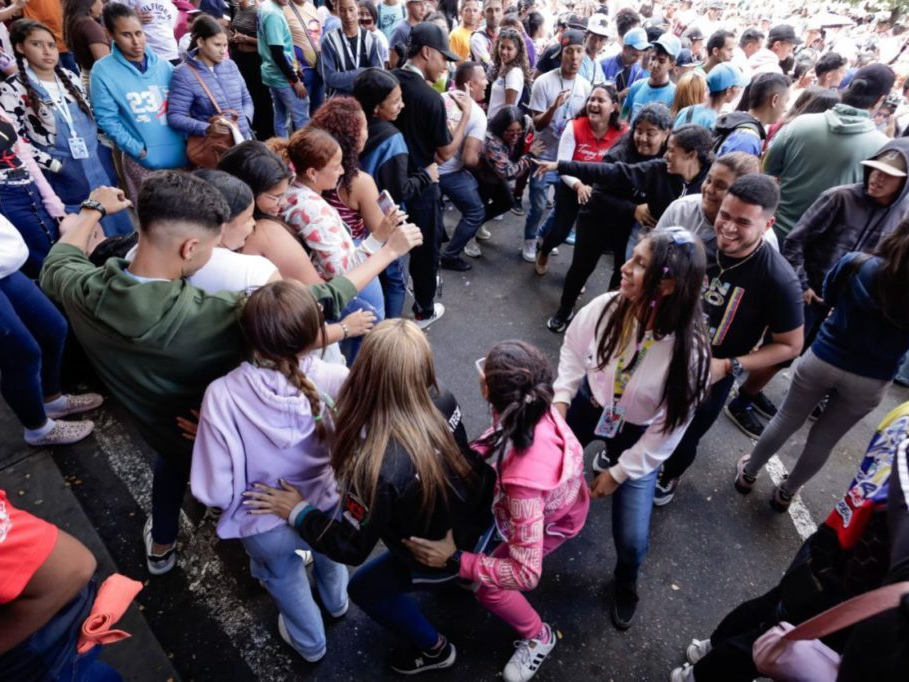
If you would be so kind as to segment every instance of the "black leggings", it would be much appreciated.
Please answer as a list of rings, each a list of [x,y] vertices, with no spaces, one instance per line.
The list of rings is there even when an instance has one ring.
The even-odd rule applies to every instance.
[[[583,287],[595,269],[601,255],[606,252],[612,252],[614,256],[614,266],[609,285],[610,290],[615,289],[620,283],[620,271],[631,230],[632,225],[609,225],[606,217],[603,212],[604,205],[596,203],[587,203],[578,214],[576,229],[576,242],[573,250],[572,261],[567,274],[560,303],[559,314],[565,317],[572,311]]]
[[[496,182],[487,182],[477,177],[479,193],[485,208],[485,213],[484,222],[491,220],[496,217],[505,213],[513,207],[514,203],[512,193],[507,183],[503,179]]]
[[[555,248],[563,243],[574,226],[580,207],[576,192],[568,187],[564,182],[559,182],[556,187],[555,193],[553,222],[548,233],[544,236],[540,250],[546,256]]]

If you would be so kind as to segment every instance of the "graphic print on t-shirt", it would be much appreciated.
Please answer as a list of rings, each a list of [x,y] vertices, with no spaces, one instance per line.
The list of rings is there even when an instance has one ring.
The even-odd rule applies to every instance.
[[[166,116],[168,91],[156,85],[150,85],[145,91],[128,91],[124,95],[137,123],[146,123],[151,122],[153,118],[157,120],[163,125],[167,125]]]
[[[722,282],[712,277],[702,297],[707,305],[726,308],[716,325],[710,323],[717,317],[708,311],[707,317],[708,325],[708,332],[713,346],[718,346],[722,344],[731,326],[745,293],[744,289],[738,286],[732,287],[730,294],[731,284]]]

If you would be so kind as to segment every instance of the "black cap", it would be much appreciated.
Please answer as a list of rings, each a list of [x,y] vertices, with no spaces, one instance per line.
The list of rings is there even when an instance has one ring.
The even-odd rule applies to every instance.
[[[577,29],[569,29],[564,31],[560,39],[560,46],[563,48],[574,45],[579,45],[583,46],[585,43],[585,34],[581,31]]]
[[[768,42],[771,44],[777,41],[782,41],[797,45],[803,43],[802,39],[797,36],[792,26],[787,24],[781,24],[771,28],[768,35]]]
[[[883,64],[878,63],[875,63],[862,67],[856,71],[848,87],[850,90],[859,86],[859,81],[861,84],[862,92],[878,98],[889,94],[895,81],[895,74],[891,68]]]
[[[685,33],[683,37],[687,38],[689,41],[693,42],[701,40],[704,40],[704,36],[699,28],[693,28]]]
[[[430,47],[437,50],[442,53],[448,61],[458,61],[462,58],[451,50],[448,38],[440,26],[433,23],[424,22],[414,26],[410,34],[408,45],[411,47]]]

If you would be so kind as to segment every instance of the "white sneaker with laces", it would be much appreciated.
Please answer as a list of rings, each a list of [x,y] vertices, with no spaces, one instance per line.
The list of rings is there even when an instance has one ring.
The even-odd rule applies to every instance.
[[[492,233],[484,226],[480,227],[475,236],[476,239],[483,241],[491,239]]]
[[[420,319],[415,318],[415,322],[420,328],[425,330],[433,323],[443,316],[445,311],[445,308],[443,304],[436,302],[434,304],[433,313],[431,316]]]
[[[521,252],[523,260],[527,262],[534,263],[536,262],[537,246],[537,239],[531,239],[529,240],[524,240],[523,248]]]
[[[25,434],[24,439],[30,446],[45,446],[66,445],[78,442],[89,436],[94,428],[94,422],[89,420],[81,421],[55,421],[53,427],[45,434],[41,436],[34,436]]]
[[[694,669],[689,663],[685,663],[684,665],[673,670],[670,675],[670,682],[695,682]]]
[[[103,397],[96,393],[85,393],[83,394],[65,394],[55,400],[45,404],[45,411],[47,416],[52,419],[58,419],[69,415],[82,413],[93,410],[101,406],[103,402]]]
[[[152,535],[152,517],[148,516],[143,531],[143,538],[146,551],[147,565],[150,574],[156,576],[165,574],[172,570],[176,563],[176,542],[162,554],[158,555],[152,553],[153,540]]]
[[[693,639],[691,643],[686,650],[686,657],[688,662],[693,665],[700,661],[703,658],[711,651],[712,646],[710,639],[701,640]]]
[[[474,258],[482,257],[482,252],[480,248],[475,239],[471,239],[465,246],[463,250],[464,255]]]
[[[537,639],[520,640],[515,642],[516,650],[503,670],[503,677],[506,682],[526,682],[533,677],[561,637],[561,633],[544,624],[549,633],[549,640],[545,643]]]

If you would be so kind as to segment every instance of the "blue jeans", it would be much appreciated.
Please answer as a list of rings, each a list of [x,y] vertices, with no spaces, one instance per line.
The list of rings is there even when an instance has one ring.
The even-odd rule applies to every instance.
[[[324,101],[324,84],[321,76],[318,71],[307,66],[303,66],[303,83],[307,90],[309,102],[309,112],[311,117],[315,113]]]
[[[538,230],[546,208],[549,186],[559,182],[558,175],[554,173],[549,173],[542,179],[533,174],[530,176],[528,193],[530,204],[530,209],[527,215],[524,230],[524,240],[536,239]]]
[[[438,632],[422,613],[414,600],[405,595],[411,591],[435,589],[432,583],[413,583],[407,566],[387,551],[362,566],[351,578],[348,590],[351,600],[376,622],[407,639],[410,644],[422,650],[428,650],[435,646],[438,640]]]
[[[36,278],[51,247],[59,237],[58,222],[49,215],[45,208],[37,185],[33,182],[25,185],[0,184],[0,211],[19,231],[28,248],[29,254],[28,259],[21,270],[30,277]]]
[[[478,183],[474,176],[465,169],[441,175],[439,182],[442,193],[448,196],[460,212],[462,216],[450,240],[441,253],[441,258],[453,258],[458,257],[465,246],[475,235],[485,220],[485,208],[479,193]]]
[[[380,275],[380,280],[384,294],[385,319],[401,317],[406,295],[407,267],[406,257],[401,257],[390,264]]]
[[[44,396],[52,396],[60,391],[60,373],[67,330],[66,320],[35,283],[20,272],[15,272],[0,280],[0,393],[25,428],[37,429],[48,421],[44,409]]]
[[[265,587],[277,604],[295,648],[308,657],[316,658],[322,655],[327,647],[324,626],[319,608],[313,598],[304,562],[294,552],[299,549],[306,550],[310,548],[293,528],[283,524],[269,531],[240,539],[250,559],[250,570],[253,577],[262,581]],[[347,601],[348,572],[346,567],[317,552],[313,552],[316,587],[323,604],[330,613],[335,613],[343,609]]]
[[[612,530],[617,556],[615,571],[616,586],[634,591],[639,569],[649,549],[649,528],[656,482],[659,468],[636,480],[629,479],[620,485],[612,495]],[[567,415],[567,422],[582,444],[586,446],[591,441],[600,438],[593,433],[603,410],[592,404],[589,386],[586,379],[572,402]],[[622,453],[633,446],[645,431],[645,426],[626,423],[613,439],[604,439],[610,462],[618,461]]]
[[[377,323],[384,319],[384,298],[379,278],[374,278],[352,299],[348,303],[342,311],[341,318],[361,310],[367,310],[372,312],[376,315]],[[341,342],[341,349],[348,361],[348,365],[352,365],[362,343],[363,337],[354,337]]]
[[[272,97],[274,109],[274,129],[276,137],[287,138],[293,132],[304,127],[309,121],[310,98],[298,98],[291,85],[279,88],[273,87],[268,88]],[[287,118],[290,117],[292,127],[288,131]]]

